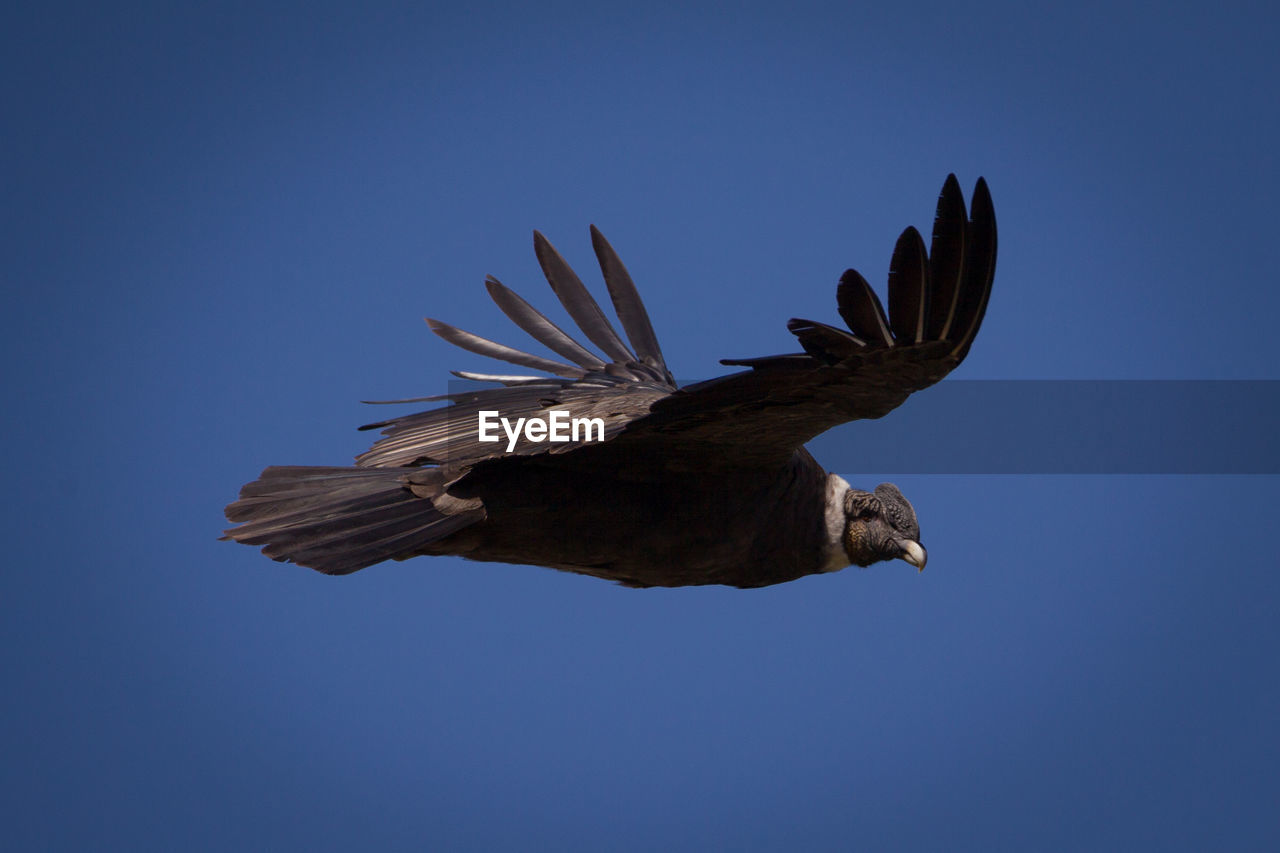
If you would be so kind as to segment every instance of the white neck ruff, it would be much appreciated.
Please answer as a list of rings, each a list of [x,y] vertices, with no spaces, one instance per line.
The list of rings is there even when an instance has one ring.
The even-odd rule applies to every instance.
[[[836,572],[848,566],[852,563],[844,550],[843,539],[847,521],[844,505],[846,494],[851,488],[848,482],[836,474],[828,474],[825,492],[825,520],[826,540],[824,544],[822,572]]]

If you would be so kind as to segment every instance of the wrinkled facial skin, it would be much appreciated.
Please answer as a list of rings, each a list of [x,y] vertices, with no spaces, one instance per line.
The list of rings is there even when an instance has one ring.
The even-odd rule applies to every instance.
[[[865,568],[876,562],[901,558],[923,570],[926,554],[919,542],[920,537],[918,523],[912,506],[894,485],[886,483],[876,487],[874,493],[850,489],[845,498],[846,527],[843,538],[844,549],[852,564]]]

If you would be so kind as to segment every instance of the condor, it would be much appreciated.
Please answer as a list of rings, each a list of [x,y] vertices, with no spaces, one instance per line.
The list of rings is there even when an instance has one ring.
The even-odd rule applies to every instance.
[[[446,406],[369,425],[384,436],[349,467],[269,467],[226,508],[229,539],[260,547],[268,557],[340,575],[386,561],[431,554],[544,566],[641,587],[716,584],[757,587],[898,558],[922,570],[927,559],[913,507],[892,483],[864,491],[825,471],[802,445],[846,420],[883,417],[913,393],[941,380],[964,359],[982,322],[993,280],[997,246],[994,212],[985,180],[978,179],[968,211],[954,174],[940,192],[929,249],[915,228],[904,230],[891,257],[887,315],[866,279],[850,268],[839,280],[836,306],[848,329],[796,318],[787,323],[803,353],[724,361],[747,370],[678,388],[664,360],[649,318],[627,271],[599,230],[591,229],[592,243],[628,346],[558,252],[536,231],[533,245],[543,272],[566,312],[602,354],[593,353],[492,276],[485,281],[489,294],[510,320],[565,361],[542,358],[428,319],[431,329],[451,344],[550,376],[455,373],[484,386],[425,400],[448,401]],[[603,421],[603,441],[484,443],[478,434],[479,412],[497,412],[509,419],[544,417],[552,409]]]

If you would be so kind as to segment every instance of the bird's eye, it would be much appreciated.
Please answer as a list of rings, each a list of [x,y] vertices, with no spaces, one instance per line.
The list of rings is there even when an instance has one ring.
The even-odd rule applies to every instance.
[[[857,514],[857,518],[863,520],[867,520],[875,517],[876,513],[872,507],[862,507]]]

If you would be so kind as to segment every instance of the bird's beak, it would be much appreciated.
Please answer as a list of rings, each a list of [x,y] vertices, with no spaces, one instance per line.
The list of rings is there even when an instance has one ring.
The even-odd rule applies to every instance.
[[[895,542],[902,548],[902,554],[898,557],[916,567],[919,571],[923,571],[927,562],[927,551],[918,543],[911,540],[902,539]]]

